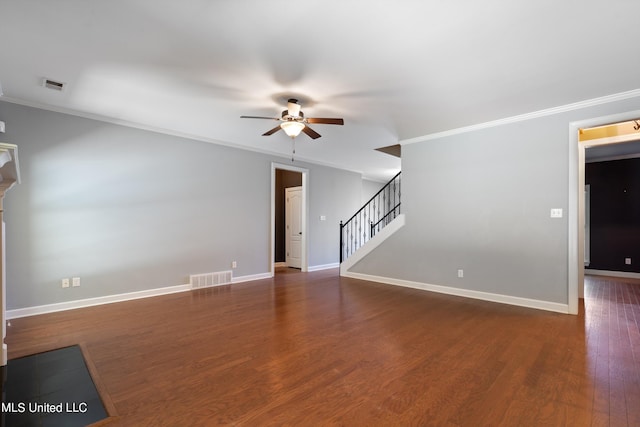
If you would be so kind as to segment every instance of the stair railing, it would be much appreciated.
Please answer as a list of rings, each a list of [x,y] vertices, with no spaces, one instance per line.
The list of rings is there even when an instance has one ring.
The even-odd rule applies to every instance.
[[[401,172],[399,172],[361,208],[348,220],[344,223],[340,221],[340,264],[354,253],[378,232],[400,214],[401,182]]]

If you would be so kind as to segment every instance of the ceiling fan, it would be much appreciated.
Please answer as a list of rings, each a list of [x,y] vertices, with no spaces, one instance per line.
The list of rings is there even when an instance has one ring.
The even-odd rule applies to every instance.
[[[287,105],[287,110],[282,111],[281,117],[244,116],[240,118],[247,118],[277,120],[281,122],[278,126],[264,133],[263,136],[268,136],[273,134],[282,129],[289,136],[293,139],[303,132],[314,140],[322,136],[307,125],[312,124],[324,124],[343,125],[345,121],[341,118],[305,118],[297,99],[289,99]]]

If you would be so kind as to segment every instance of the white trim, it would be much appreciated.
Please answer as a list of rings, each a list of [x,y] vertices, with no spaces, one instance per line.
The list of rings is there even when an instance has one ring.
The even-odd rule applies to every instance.
[[[187,291],[191,290],[190,284],[180,285],[146,290],[85,299],[64,302],[10,310],[7,311],[7,318],[11,319],[42,314],[57,312],[100,305],[120,302],[169,294]]]
[[[308,267],[307,272],[311,272],[325,270],[330,269],[337,268],[341,265],[338,263],[332,263],[328,264],[311,266]],[[274,262],[274,267],[287,267],[287,264],[284,262],[276,262],[275,264]]]
[[[341,265],[338,263],[329,263],[331,264],[318,265],[314,266],[310,266],[307,271],[310,272],[325,270],[337,268]]]
[[[271,164],[271,182],[270,201],[271,205],[270,218],[270,246],[269,250],[270,270],[271,277],[273,276],[275,267],[273,261],[275,257],[275,171],[278,169],[298,172],[302,174],[302,228],[303,233],[302,238],[301,271],[305,272],[308,271],[308,248],[309,242],[307,237],[309,234],[308,226],[309,198],[309,170],[295,166],[273,162]]]
[[[271,273],[267,272],[268,273],[262,273],[250,275],[241,276],[233,278],[232,279],[232,284],[241,283],[251,281],[267,279],[274,277]]]
[[[189,133],[164,128],[110,117],[97,114],[70,109],[62,107],[33,102],[20,99],[2,96],[0,102],[4,101],[10,103],[38,109],[60,113],[121,126],[153,132],[196,141],[204,142],[238,149],[273,156],[284,159],[290,158],[290,154],[282,153],[268,150],[257,147],[244,145]],[[365,174],[362,170],[351,169],[334,163],[321,161],[296,155],[296,160],[318,165],[339,169],[360,174]]]
[[[372,238],[368,241],[340,265],[340,274],[346,276],[349,269],[352,267],[385,241],[389,237],[405,225],[405,214],[399,214],[392,222],[387,225]]]
[[[588,119],[569,123],[569,152],[568,211],[568,301],[571,314],[578,314],[579,297],[584,295],[584,252],[585,202],[584,197],[585,175],[585,152],[586,146],[592,146],[609,144],[619,142],[617,139],[606,138],[587,141],[580,143],[579,138],[579,129],[606,125],[631,120],[638,117],[640,110],[635,110],[622,113]]]
[[[568,179],[568,198],[567,219],[568,223],[567,238],[568,251],[567,292],[569,314],[577,315],[579,311],[579,296],[584,287],[584,187],[584,149],[580,150],[578,142],[579,136],[579,127],[574,124],[569,124],[569,139],[568,148],[569,152]],[[581,260],[581,266],[577,266],[577,260]]]
[[[549,311],[557,312],[565,314],[569,314],[569,306],[564,304],[504,295],[464,289],[445,286],[435,285],[418,282],[403,280],[350,272],[347,272],[342,276],[363,280],[410,288],[433,292],[499,303]]]
[[[585,275],[602,276],[635,279],[640,279],[640,273],[633,272],[611,271],[605,270],[589,269],[585,269]]]
[[[11,319],[63,311],[100,305],[127,301],[188,291],[192,290],[189,284],[180,285],[125,293],[105,296],[64,302],[31,307],[9,310],[7,310],[7,319]],[[260,273],[232,278],[232,284],[272,278],[274,276],[269,273]]]
[[[560,106],[496,120],[469,126],[458,128],[399,141],[400,145],[405,145],[437,139],[449,136],[461,134],[504,125],[538,118],[581,109],[637,97],[640,96],[640,89],[637,89],[619,93]]]

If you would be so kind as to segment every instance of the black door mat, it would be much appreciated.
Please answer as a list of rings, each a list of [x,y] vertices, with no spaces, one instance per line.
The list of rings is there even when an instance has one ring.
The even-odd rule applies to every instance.
[[[51,426],[63,426],[68,427],[85,426],[103,419],[108,416],[88,370],[79,345],[64,348],[15,359],[9,360],[6,369],[6,381],[2,388],[2,426],[12,427]]]

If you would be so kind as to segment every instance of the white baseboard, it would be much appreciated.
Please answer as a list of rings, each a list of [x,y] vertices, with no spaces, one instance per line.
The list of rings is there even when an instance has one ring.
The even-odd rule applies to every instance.
[[[589,269],[585,268],[585,275],[604,276],[623,278],[640,279],[640,273],[631,272],[613,271],[601,270]]]
[[[319,265],[313,266],[309,266],[307,270],[309,272],[319,271],[324,270],[337,268],[341,265],[338,263],[332,263],[330,264]]]
[[[342,276],[392,285],[406,287],[445,294],[493,302],[519,306],[568,314],[569,310],[568,304],[563,304],[531,299],[477,291],[423,283],[399,279],[389,278],[352,272],[343,272]]]
[[[232,278],[232,284],[240,283],[245,282],[257,280],[268,279],[273,277],[273,275],[269,273],[260,273],[258,274],[250,275],[235,277]]]
[[[337,268],[341,265],[338,263],[333,263],[329,264],[319,265],[314,266],[310,266],[307,268],[307,272],[311,272],[329,269],[336,268]],[[287,264],[284,262],[277,262],[275,263],[274,264],[274,268],[283,267],[287,267]]]
[[[138,299],[187,291],[191,289],[189,285],[180,285],[119,294],[64,302],[44,305],[17,309],[7,310],[6,315],[7,319],[11,319],[74,309]]]
[[[113,303],[121,302],[138,299],[164,295],[192,290],[189,284],[180,285],[146,290],[91,298],[64,302],[44,305],[10,310],[6,310],[6,319],[12,319],[50,313]],[[232,278],[232,284],[264,279],[273,277],[270,273],[262,273],[253,275],[241,276]]]

